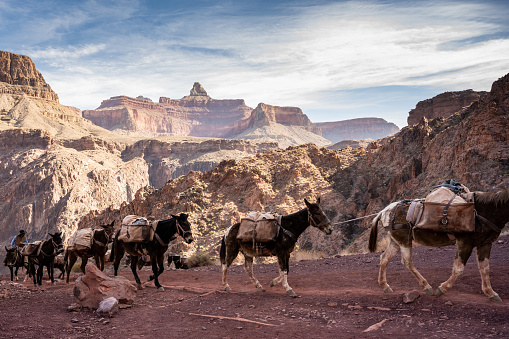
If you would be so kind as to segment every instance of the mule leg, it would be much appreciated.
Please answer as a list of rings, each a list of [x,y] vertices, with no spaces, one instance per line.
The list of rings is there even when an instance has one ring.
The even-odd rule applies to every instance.
[[[120,262],[124,255],[124,249],[122,243],[118,242],[113,246],[112,251],[114,250],[114,264],[113,262],[114,270],[114,276],[117,276],[118,270],[120,263]]]
[[[69,282],[70,273],[77,259],[77,257],[73,251],[68,251],[68,254],[66,270],[67,275],[66,279],[66,283],[70,283]]]
[[[14,281],[14,271],[12,266],[9,266],[11,281]]]
[[[156,287],[159,291],[164,291],[164,289],[160,283],[159,282],[158,277],[164,270],[163,262],[164,258],[164,254],[163,254],[159,256],[155,255],[151,255],[151,259],[152,269],[153,275],[149,277],[149,280],[154,280],[154,283]]]
[[[227,281],[228,271],[229,268],[238,255],[240,248],[237,242],[232,241],[228,241],[228,246],[223,242],[221,246],[221,252],[226,253],[221,257],[222,277],[222,283],[225,291],[230,291],[230,287]]]
[[[254,277],[253,270],[253,257],[245,255],[244,254],[245,259],[244,262],[244,266],[245,270],[254,286],[256,287],[258,291],[264,291],[262,286],[258,280]]]
[[[463,272],[466,264],[473,250],[473,246],[469,244],[466,244],[458,239],[457,240],[457,249],[453,266],[452,273],[449,279],[438,286],[436,293],[439,296],[443,294],[449,290],[454,284]]]
[[[136,282],[138,290],[144,289],[143,288],[142,284],[137,273],[137,268],[138,256],[131,256],[131,264],[130,264],[132,272]]]
[[[481,275],[482,281],[482,291],[493,301],[502,301],[498,294],[492,289],[489,276],[489,259],[492,246],[492,243],[483,246],[477,247],[477,257],[478,267]]]
[[[85,268],[88,262],[88,257],[84,256],[86,257],[81,257],[81,263],[80,267],[82,272],[85,273]]]
[[[401,261],[403,265],[407,267],[410,272],[416,277],[419,283],[423,288],[425,292],[429,295],[433,295],[433,290],[432,288],[427,281],[418,271],[413,264],[412,259],[412,248],[410,247],[400,246],[401,252]]]
[[[384,252],[380,256],[380,265],[378,281],[379,284],[382,288],[384,292],[389,293],[393,292],[393,291],[387,282],[386,274],[388,265],[392,260],[400,251],[400,247],[394,239],[390,236],[390,241],[388,246]]]
[[[295,292],[293,290],[289,285],[287,281],[288,274],[289,270],[289,254],[283,254],[285,255],[280,255],[278,256],[278,260],[280,272],[280,276],[282,279],[281,281],[282,285],[285,289],[288,295],[292,296],[296,296]]]

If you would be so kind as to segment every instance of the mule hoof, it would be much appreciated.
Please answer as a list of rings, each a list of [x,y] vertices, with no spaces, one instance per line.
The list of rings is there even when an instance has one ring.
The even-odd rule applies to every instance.
[[[434,295],[434,293],[432,289],[430,288],[426,288],[428,289],[424,289],[424,290],[427,295],[432,295],[430,296]]]
[[[270,283],[270,287],[274,287],[275,285],[274,281],[271,281]]]
[[[158,291],[163,292],[164,291],[164,287],[161,286],[157,288]]]
[[[150,281],[154,280],[154,276],[152,274],[150,277],[149,275],[148,281]]]
[[[295,292],[294,293],[293,289],[290,289],[285,292],[290,296],[295,297],[297,296]]]
[[[228,286],[227,286],[223,289],[227,292],[230,292],[231,288]]]
[[[262,288],[264,287],[259,286],[261,287],[257,287],[257,291],[261,292],[265,292],[266,291]]]
[[[139,290],[143,290],[144,288],[145,287],[141,284],[137,284],[137,289]]]
[[[496,302],[500,302],[503,300],[498,296],[500,295],[496,294],[490,297],[491,302],[492,301]]]
[[[392,288],[388,287],[384,288],[384,293],[392,293],[393,292]]]
[[[436,296],[440,296],[444,294],[446,292],[444,292],[439,288],[441,287],[438,287],[435,292],[435,293]]]

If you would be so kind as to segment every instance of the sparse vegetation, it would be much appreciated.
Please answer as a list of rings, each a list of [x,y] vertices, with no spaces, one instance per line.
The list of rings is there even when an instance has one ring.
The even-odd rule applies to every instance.
[[[187,259],[187,264],[189,268],[196,267],[207,266],[211,266],[216,264],[216,262],[210,258],[208,254],[207,253],[200,250],[198,250]]]

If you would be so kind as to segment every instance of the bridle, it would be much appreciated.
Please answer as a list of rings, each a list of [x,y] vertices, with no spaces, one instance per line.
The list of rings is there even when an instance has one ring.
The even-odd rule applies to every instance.
[[[186,234],[190,233],[192,236],[192,232],[191,230],[185,231],[178,221],[178,219],[174,219],[176,220],[177,233],[183,237],[184,239],[186,235]],[[180,233],[179,231],[180,229]]]
[[[310,224],[311,225],[315,227],[321,228],[320,227],[329,223],[330,225],[330,221],[327,216],[323,215],[326,217],[319,223],[317,223],[314,219],[312,213],[311,213],[308,208],[308,220]]]
[[[176,218],[174,218],[176,223],[176,233],[184,238],[188,233],[192,235],[192,231],[185,231],[178,221],[178,219]],[[163,246],[166,246],[170,243],[165,243],[156,232],[154,232],[154,236],[159,243]],[[176,239],[176,234],[169,239],[169,241]]]

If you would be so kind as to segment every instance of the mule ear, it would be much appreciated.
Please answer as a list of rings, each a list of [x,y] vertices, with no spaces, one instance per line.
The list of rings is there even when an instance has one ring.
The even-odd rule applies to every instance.
[[[48,236],[49,235],[52,237],[55,235],[48,232]]]
[[[310,204],[311,205],[307,199],[305,198],[304,200],[307,207],[310,208]]]
[[[7,252],[8,250],[7,246],[6,245],[5,248]]]
[[[113,227],[115,223],[115,220],[114,220],[107,226]]]
[[[170,214],[172,218],[178,219],[179,217],[173,214]]]
[[[318,197],[317,200],[317,204],[320,204],[320,197]]]

